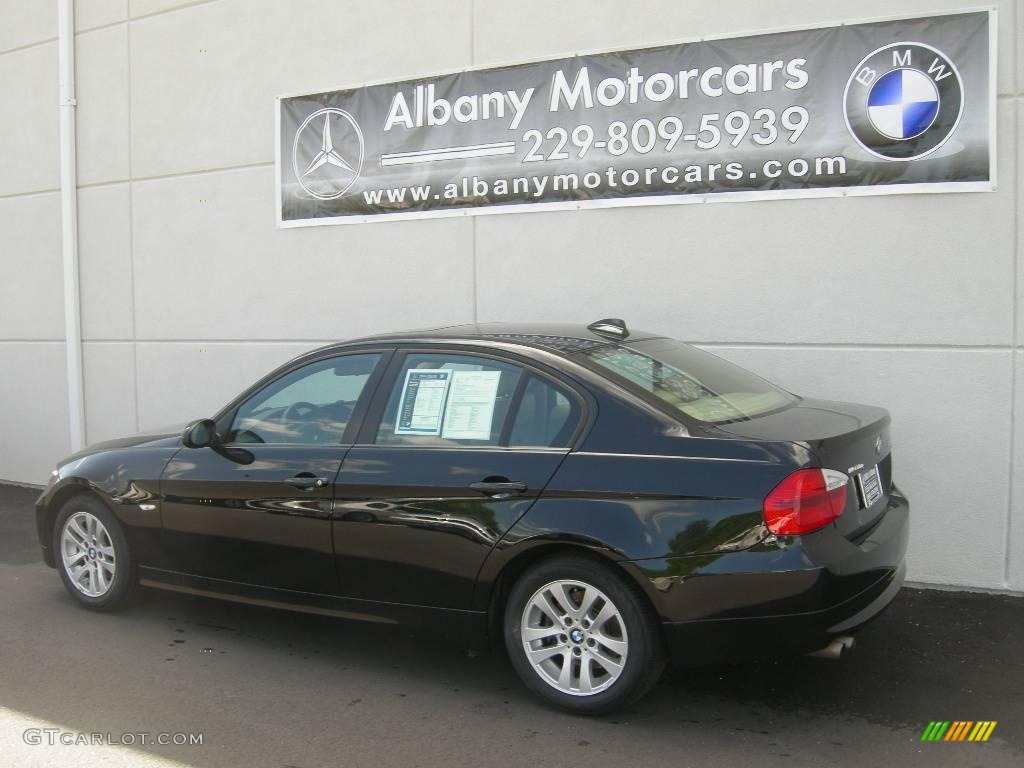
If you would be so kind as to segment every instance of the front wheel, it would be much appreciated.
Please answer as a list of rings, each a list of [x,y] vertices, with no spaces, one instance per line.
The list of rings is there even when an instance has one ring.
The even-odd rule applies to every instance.
[[[68,591],[83,605],[94,610],[110,610],[123,606],[134,591],[136,585],[134,561],[120,523],[101,500],[91,495],[79,494],[69,499],[61,508],[56,519],[53,532],[53,549],[58,570]]]
[[[544,700],[566,711],[582,714],[602,714],[621,707],[641,697],[655,684],[664,667],[663,645],[656,621],[641,596],[607,566],[582,557],[562,557],[545,561],[525,573],[514,586],[507,603],[504,620],[505,641],[512,663],[523,682]]]

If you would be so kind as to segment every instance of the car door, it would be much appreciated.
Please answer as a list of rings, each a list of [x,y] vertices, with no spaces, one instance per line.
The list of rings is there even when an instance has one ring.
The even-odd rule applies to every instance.
[[[162,543],[168,568],[186,574],[266,587],[336,594],[337,582],[333,559],[330,524],[333,481],[356,433],[390,350],[329,356],[295,366],[266,384],[218,420],[220,443],[212,448],[183,448],[170,460],[161,478],[162,512]]]
[[[468,609],[477,573],[494,544],[535,501],[562,461],[585,422],[587,399],[555,376],[518,361],[462,350],[442,351],[411,349],[397,353],[378,392],[357,444],[347,453],[336,486],[334,545],[342,594],[353,599],[438,608]]]

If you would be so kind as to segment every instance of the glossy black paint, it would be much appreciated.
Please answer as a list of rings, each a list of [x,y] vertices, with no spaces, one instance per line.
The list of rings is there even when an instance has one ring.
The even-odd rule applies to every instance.
[[[730,424],[719,428],[725,434],[757,440],[771,439],[803,442],[823,466],[850,472],[866,464],[879,463],[883,487],[891,487],[892,475],[890,416],[884,409],[870,406],[804,398],[797,406],[785,411],[749,421]],[[856,537],[873,526],[886,509],[882,504],[862,510],[852,492],[848,495],[846,509],[835,525],[846,537]]]
[[[347,449],[340,446],[246,445],[254,461],[242,464],[211,448],[182,449],[168,462],[161,479],[164,564],[172,570],[199,576],[301,591],[334,593],[334,559],[331,540],[332,483]],[[285,481],[303,474],[326,479],[323,486],[302,490]]]
[[[159,506],[160,496],[159,479],[166,464],[180,449],[180,429],[172,428],[158,433],[141,435],[98,443],[65,459],[59,464],[59,481],[45,490],[37,503],[37,529],[45,563],[55,566],[50,546],[52,528],[57,512],[66,499],[78,492],[92,492],[108,502],[124,526],[129,542],[140,561],[158,562],[162,557]],[[143,507],[153,506],[152,511]]]
[[[347,456],[338,479],[334,539],[341,594],[358,599],[464,610],[470,607],[476,577],[492,549],[533,504],[566,454],[561,451],[542,451],[437,449],[425,452],[419,447],[355,446]],[[470,485],[490,477],[525,483],[526,491],[503,498],[470,489]]]
[[[691,423],[622,389],[549,339],[598,339],[582,327],[488,326],[382,336],[328,347],[294,359],[258,382],[213,417],[222,435],[240,404],[269,383],[306,363],[354,351],[382,354],[339,446],[245,445],[186,448],[179,432],[115,441],[92,447],[60,463],[58,481],[44,492],[37,505],[40,542],[46,555],[55,511],[73,493],[87,489],[105,499],[126,529],[146,585],[352,618],[440,627],[478,643],[499,611],[511,580],[536,558],[569,549],[603,559],[638,586],[662,621],[676,661],[683,664],[819,647],[834,633],[848,631],[883,609],[900,585],[908,526],[907,503],[893,487],[888,415],[879,408],[809,400],[770,416],[718,426]],[[572,444],[564,449],[446,448],[373,445],[373,436],[403,352],[424,350],[486,354],[556,379],[578,397],[584,415]],[[798,468],[826,466],[843,470],[878,462],[882,472],[885,501],[863,511],[852,498],[838,523],[803,537],[772,537],[762,524],[762,499],[782,479]],[[506,494],[471,487],[482,482],[522,483]],[[653,337],[633,330],[629,342]]]

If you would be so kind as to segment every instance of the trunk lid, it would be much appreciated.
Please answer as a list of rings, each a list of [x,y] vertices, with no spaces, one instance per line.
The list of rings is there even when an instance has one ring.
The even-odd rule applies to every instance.
[[[845,510],[833,525],[847,538],[855,539],[871,527],[885,510],[892,487],[892,464],[890,440],[890,417],[886,409],[858,404],[804,398],[796,405],[779,412],[744,421],[721,425],[717,428],[728,434],[747,439],[798,442],[807,445],[824,468],[839,470],[850,476]],[[874,495],[872,474],[877,465],[880,493]]]

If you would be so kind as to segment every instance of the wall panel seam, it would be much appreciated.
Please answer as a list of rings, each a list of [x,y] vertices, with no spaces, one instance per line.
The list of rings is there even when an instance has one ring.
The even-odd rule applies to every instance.
[[[220,173],[261,168],[274,168],[274,162],[270,161],[264,162],[260,162],[213,168],[207,168],[201,169],[146,176],[130,177],[133,182],[146,182],[185,177]]]
[[[998,345],[890,344],[836,344],[814,343],[736,342],[718,342],[690,341],[693,345],[707,348],[791,350],[803,349],[829,351],[907,351],[1024,352],[1024,346]],[[317,338],[185,338],[142,338],[134,336],[123,338],[85,338],[89,343],[162,343],[185,344],[327,344],[344,343],[350,339],[329,337]],[[0,343],[63,343],[64,338],[0,338]]]
[[[57,42],[57,37],[52,37],[46,39],[18,46],[0,51],[0,56],[23,51],[33,48]]]
[[[476,8],[476,0],[470,0],[470,48],[471,66],[475,67],[476,65]]]
[[[747,342],[719,342],[689,341],[696,346],[714,348],[791,350],[807,349],[811,350],[858,351],[945,351],[988,352],[1013,351],[1024,352],[1024,345],[953,345],[931,344],[850,344]],[[126,338],[84,338],[91,343],[140,343],[237,344],[326,344],[343,343],[349,339],[329,337],[310,339],[280,338],[141,338],[134,335]],[[0,338],[0,343],[63,343],[64,338]]]
[[[112,22],[76,30],[75,34],[76,38],[90,33],[104,30],[128,23],[127,19]]]
[[[816,350],[889,351],[1011,351],[1019,347],[1011,344],[953,344],[931,343],[863,343],[786,342],[714,342],[699,340],[693,340],[688,342],[697,346],[712,348],[739,348],[791,350],[807,349]]]
[[[78,185],[78,189],[89,189],[130,183],[130,177],[125,178],[102,181],[82,183]]]
[[[475,325],[478,321],[478,271],[477,248],[477,221],[479,217],[472,217],[472,234],[471,253],[472,261],[471,265],[472,279],[472,320]]]
[[[133,152],[133,100],[132,49],[132,27],[129,22],[126,31],[126,42],[128,93],[128,178],[129,275],[131,303],[132,370],[133,400],[136,432],[141,429],[139,394],[138,381],[139,377],[138,356],[137,322],[136,318],[138,302],[136,296],[135,265],[134,217]],[[129,2],[128,13],[130,17],[131,10]]]
[[[4,194],[0,194],[0,200],[10,199],[20,197],[28,197],[49,194],[55,194],[60,192],[60,188],[49,188],[40,190],[19,192]]]
[[[129,7],[129,21],[132,22],[178,12],[217,2],[217,0],[192,0],[192,2],[188,2],[178,6],[172,7],[137,15],[131,15],[130,4]]]
[[[1016,453],[1017,425],[1017,374],[1020,339],[1019,331],[1020,311],[1020,263],[1024,255],[1020,216],[1020,201],[1022,177],[1022,166],[1019,145],[1014,157],[1014,194],[1015,200],[1014,233],[1016,248],[1016,257],[1013,263],[1013,274],[1014,296],[1011,332],[1013,336],[1015,353],[1011,354],[1010,367],[1010,421],[1008,454],[1010,478],[1004,527],[1004,567],[1003,580],[1005,588],[1010,586],[1013,533],[1013,513],[1016,495],[1014,482]],[[1019,142],[1021,122],[1021,103],[1015,104],[1013,125],[1015,135]]]

